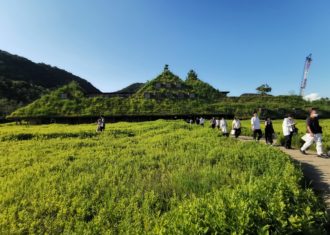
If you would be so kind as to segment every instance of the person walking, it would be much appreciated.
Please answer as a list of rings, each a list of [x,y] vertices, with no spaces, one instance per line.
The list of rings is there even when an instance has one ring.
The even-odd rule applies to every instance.
[[[101,132],[105,130],[105,119],[102,115],[100,118],[100,130]]]
[[[253,133],[253,139],[259,141],[262,137],[262,133],[260,125],[260,120],[256,111],[255,113],[254,111],[253,116],[251,119],[251,126]]]
[[[215,121],[216,123],[216,128],[220,129],[220,119],[218,118],[217,117]]]
[[[199,121],[199,124],[204,127],[204,124],[205,120],[202,116]]]
[[[197,116],[195,122],[198,126],[200,123],[200,118],[198,117]]]
[[[213,130],[216,126],[216,119],[214,117],[210,120],[211,128],[213,128]]]
[[[232,123],[232,130],[234,130],[235,134],[234,132],[235,138],[238,138],[241,133],[241,124],[240,120],[236,117],[234,117],[234,119]]]
[[[268,144],[272,145],[273,143],[273,134],[275,133],[274,130],[272,122],[270,117],[267,117],[265,121],[265,134],[266,144]]]
[[[96,130],[97,132],[101,132],[102,130],[101,126],[102,122],[101,118],[98,118],[97,122],[97,126]]]
[[[292,137],[294,132],[295,126],[295,124],[292,115],[289,114],[286,118],[285,117],[282,124],[283,134],[285,138],[285,148],[287,149],[291,149],[292,147]]]
[[[220,128],[223,135],[224,136],[228,137],[229,136],[227,128],[227,123],[225,119],[223,117],[220,121]]]
[[[327,157],[327,155],[323,153],[322,142],[322,127],[320,126],[317,111],[316,109],[310,109],[310,114],[306,121],[307,133],[303,138],[305,141],[304,145],[300,148],[301,153],[306,154],[306,150],[315,142],[316,144],[317,156],[320,157]]]

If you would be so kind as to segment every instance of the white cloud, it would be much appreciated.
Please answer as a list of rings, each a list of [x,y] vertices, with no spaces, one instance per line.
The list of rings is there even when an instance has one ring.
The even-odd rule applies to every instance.
[[[313,101],[321,99],[321,96],[317,93],[313,93],[309,94],[305,96],[304,97],[305,100],[309,101]]]

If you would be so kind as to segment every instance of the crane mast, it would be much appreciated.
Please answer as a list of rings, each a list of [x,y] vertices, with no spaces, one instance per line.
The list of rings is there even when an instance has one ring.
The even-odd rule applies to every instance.
[[[300,87],[300,96],[304,96],[304,91],[306,87],[307,83],[308,74],[312,60],[312,54],[309,54],[306,58],[304,66],[303,75]]]

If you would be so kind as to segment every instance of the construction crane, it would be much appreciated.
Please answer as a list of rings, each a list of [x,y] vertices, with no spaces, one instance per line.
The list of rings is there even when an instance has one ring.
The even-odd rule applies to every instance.
[[[309,54],[306,58],[304,66],[303,75],[300,87],[300,96],[304,96],[304,91],[306,87],[307,83],[308,74],[309,70],[312,60],[312,54]]]

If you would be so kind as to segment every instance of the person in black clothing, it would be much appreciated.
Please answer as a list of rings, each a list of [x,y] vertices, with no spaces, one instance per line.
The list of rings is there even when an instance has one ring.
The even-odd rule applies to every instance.
[[[305,142],[303,146],[301,147],[300,151],[304,154],[306,154],[306,151],[315,141],[316,145],[317,155],[320,157],[325,157],[327,156],[323,153],[322,144],[322,128],[319,124],[319,120],[318,115],[316,109],[311,109],[310,114],[306,121],[307,133],[304,137]]]
[[[195,123],[198,125],[200,124],[200,120],[199,117],[196,117]]]
[[[273,137],[274,131],[272,122],[270,118],[271,117],[267,117],[265,123],[265,136],[266,142],[267,144],[271,144],[272,146],[273,142]]]
[[[101,122],[102,120],[101,127],[101,131],[104,131],[105,129],[106,124],[105,119],[102,115],[101,117]]]
[[[210,121],[211,125],[211,129],[212,127],[214,129],[216,126],[216,119],[213,117]]]

